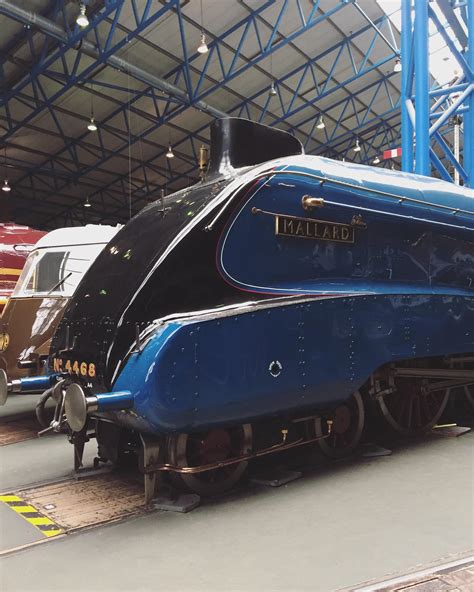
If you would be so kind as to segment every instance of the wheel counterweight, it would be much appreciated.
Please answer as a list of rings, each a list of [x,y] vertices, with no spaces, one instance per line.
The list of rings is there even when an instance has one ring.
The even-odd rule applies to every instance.
[[[184,433],[172,435],[167,439],[167,457],[170,464],[181,467],[196,467],[235,458],[250,453],[252,448],[252,428],[250,424],[230,428],[218,428],[203,432],[186,434]],[[235,485],[244,473],[248,464],[247,460],[217,469],[193,474],[173,473],[172,478],[176,485],[180,486],[193,491],[200,495],[207,496],[223,493]]]
[[[328,414],[323,414],[322,419],[327,421],[316,420],[314,425],[316,437],[320,437],[324,436],[322,427],[328,420],[332,420],[332,428],[329,436],[318,441],[317,444],[324,454],[332,458],[343,458],[350,455],[357,446],[360,441],[363,430],[365,418],[364,405],[362,397],[358,390],[344,403]]]

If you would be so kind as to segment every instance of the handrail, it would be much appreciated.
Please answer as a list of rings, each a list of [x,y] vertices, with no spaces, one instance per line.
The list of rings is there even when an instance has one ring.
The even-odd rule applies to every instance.
[[[364,187],[343,181],[341,181],[318,175],[301,171],[296,171],[287,169],[283,170],[274,170],[269,173],[263,173],[256,178],[281,174],[290,175],[298,175],[316,179],[320,182],[321,185],[328,182],[358,190],[382,195],[396,200],[400,203],[404,202],[408,202],[426,206],[438,209],[447,210],[452,214],[465,214],[470,216],[474,216],[474,211],[469,211],[451,207],[442,204],[438,204],[400,195],[395,194],[372,188]]]

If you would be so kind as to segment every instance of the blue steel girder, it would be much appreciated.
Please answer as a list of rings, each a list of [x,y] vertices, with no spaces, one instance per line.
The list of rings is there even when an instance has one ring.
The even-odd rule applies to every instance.
[[[266,11],[275,5],[275,1],[267,1],[259,7],[252,9],[247,18],[226,30],[222,35],[214,37],[208,44],[209,51],[206,55],[204,66],[202,66],[202,55],[196,52],[189,56],[185,45],[183,63],[171,71],[165,78],[173,78],[175,85],[183,78],[189,81],[188,91],[192,102],[206,97],[225,85],[230,81],[253,67],[279,49],[291,43],[300,36],[335,14],[350,2],[350,0],[334,0],[333,6],[323,14],[319,13],[320,0],[314,0],[311,4],[300,0],[283,0],[281,7],[271,18],[271,22],[261,23],[261,17],[270,18]],[[217,64],[221,74],[221,79],[218,85],[202,90],[209,68]],[[290,35],[281,33],[286,23],[285,18],[292,10],[298,14],[299,23]],[[199,75],[194,85],[189,68],[196,60],[200,60]],[[232,58],[227,61],[224,49],[229,47],[227,43],[228,38],[233,38],[232,53]],[[185,41],[184,22],[180,20],[181,40]],[[256,39],[258,47],[257,53],[247,47],[253,44]],[[245,54],[251,51],[253,56],[249,59]]]
[[[317,1],[311,9],[307,19],[304,18],[303,12],[301,12],[302,24],[302,29],[296,31],[288,38],[283,41],[284,44],[288,42],[323,20],[323,17],[327,18],[337,10],[334,8],[326,15],[316,17],[319,3]],[[257,10],[252,12],[247,19],[235,25],[223,35],[224,40],[229,35],[242,28],[243,32],[240,44],[241,51],[244,46],[244,39],[248,32],[250,22],[253,22],[256,27],[254,18],[275,2],[273,0],[266,3]],[[63,92],[55,94],[51,101],[44,101],[23,121],[27,122],[39,114],[44,106],[49,110],[61,134],[60,124],[52,111],[51,105],[56,97],[57,99]],[[77,177],[81,176],[87,173],[88,169],[81,166],[77,158],[77,153],[74,141],[69,141],[63,149],[68,151],[77,168]],[[63,80],[62,84],[62,88],[64,92],[75,84],[84,78],[83,73],[79,76],[75,71],[72,76],[70,71],[65,71],[62,76]],[[288,3],[286,0],[275,22],[271,37],[273,40],[278,32],[278,28],[281,26],[283,17],[288,8]],[[242,68],[237,69],[231,66],[227,71],[228,79],[237,75],[242,71]],[[282,43],[272,46],[269,39],[265,51],[266,56],[272,51],[281,46]],[[138,100],[146,94],[154,93],[154,89],[148,88],[142,93],[138,93],[133,100]],[[110,39],[113,37],[112,27],[105,43],[105,47],[110,49],[111,45]],[[157,114],[157,118],[158,124],[153,127],[153,131],[167,120]],[[167,114],[170,105],[175,99],[170,98],[162,112]],[[140,22],[140,32],[145,26],[144,22],[144,17],[137,18],[137,23]],[[217,40],[210,44],[214,48],[216,53],[220,57]],[[108,118],[106,118],[105,123],[109,120],[116,116],[120,109],[113,111]],[[128,41],[132,36],[138,34],[138,29],[130,33],[125,34]],[[15,132],[18,127],[10,126],[10,131],[6,138]],[[106,155],[102,160],[91,168],[95,168],[107,160]],[[181,20],[179,4],[175,7],[178,15]],[[341,0],[337,9],[341,7],[346,3],[345,0]],[[200,54],[196,54],[190,59],[196,59]],[[82,140],[86,134],[82,134],[78,141]],[[53,61],[53,58],[49,58],[48,64]],[[43,75],[49,71],[44,68]],[[89,72],[92,68],[92,66],[85,71]],[[80,60],[78,59],[75,64],[79,64]],[[119,13],[119,6],[115,14]],[[41,163],[42,167],[48,163]],[[18,92],[13,96],[18,97]],[[192,101],[197,103],[197,98]],[[62,150],[55,155],[56,156],[62,152]],[[100,136],[98,141],[102,142]],[[58,72],[54,74],[58,77]],[[126,103],[125,108],[129,107]],[[148,22],[151,22],[151,16]],[[38,97],[37,91],[35,96]],[[36,89],[35,83],[33,86]]]
[[[342,124],[345,118],[355,118],[359,128],[367,128],[399,112],[400,95],[394,97],[388,85],[387,79],[383,79],[362,88],[360,92],[368,93],[370,99],[368,105],[364,107],[357,105],[354,95],[350,95],[334,104],[331,109],[338,111],[338,116],[333,130],[328,134],[327,129],[323,130],[327,141],[316,148],[309,151],[320,153],[325,151],[328,144],[345,143],[348,139],[356,137],[354,131],[345,129]],[[372,105],[379,99],[385,99],[389,105],[389,109],[382,114],[370,116]],[[184,176],[197,175],[197,158],[195,163],[185,171]],[[174,144],[174,148],[193,140],[191,134],[186,136]],[[144,164],[148,164],[163,157],[166,151],[164,149]],[[192,134],[203,134],[209,125],[205,124]],[[298,124],[305,124],[309,121],[315,121],[314,115]],[[110,188],[115,182],[119,182],[127,175],[123,175],[120,179],[107,185],[106,188]],[[71,206],[74,207],[82,203],[78,201]],[[150,193],[151,197],[158,189],[157,188]],[[391,73],[387,78],[391,78],[396,73]],[[139,166],[131,172],[136,173]]]
[[[353,149],[354,144],[348,145],[343,152],[343,155],[346,159],[363,164],[372,164],[375,157],[381,157],[384,150],[398,147],[400,144],[400,124],[399,120],[395,125],[390,125],[387,121],[383,121],[369,132],[360,137],[360,152],[355,153]]]
[[[24,24],[23,29],[13,36],[2,50],[2,54],[0,58],[0,98],[7,92],[7,90],[20,83],[23,76],[23,72],[27,72],[36,64],[46,59],[47,55],[58,45],[59,41],[43,33],[30,24]],[[76,0],[50,0],[52,5],[40,16],[45,18],[55,23],[59,21],[68,32],[72,32],[66,11],[69,5],[74,3],[77,11],[77,4]],[[16,80],[10,76],[7,83],[4,72],[4,67],[7,62],[18,63],[25,62],[17,57],[17,51],[28,46],[30,59],[25,68],[24,66]],[[89,18],[92,19],[96,11],[94,7],[88,7]],[[42,35],[42,43],[35,43],[35,37]],[[90,0],[84,0],[84,4],[88,5]]]
[[[429,4],[421,0],[416,0],[413,11],[411,0],[402,0],[402,53],[403,83],[402,118],[403,122],[402,145],[402,169],[408,171],[416,170],[420,174],[430,175],[435,172],[447,180],[454,181],[450,173],[450,168],[457,172],[464,185],[472,186],[474,182],[474,161],[472,157],[474,142],[474,57],[473,45],[474,23],[474,2],[468,2],[461,11],[461,19],[465,21],[467,36],[451,3],[446,0],[435,0],[448,23],[442,23],[434,8],[434,2]],[[439,34],[463,71],[443,88],[429,78],[428,65],[428,40],[430,22]],[[463,121],[462,148],[458,159],[453,150],[443,136],[455,120]],[[413,131],[416,131],[416,155],[414,149]],[[415,95],[412,89],[413,78],[415,82]]]
[[[386,122],[382,122],[372,130],[371,135],[367,137],[367,142],[370,142],[372,147],[372,156],[378,153],[378,151],[384,144],[385,138],[387,138],[391,145],[397,142],[396,138],[400,136],[400,132],[393,128]],[[107,222],[114,222],[117,220],[116,216],[119,216],[125,210],[124,206],[119,206],[112,210],[109,209],[104,217],[96,221],[102,223]],[[140,208],[137,205],[137,200],[133,200],[133,213],[137,212]],[[195,180],[198,181],[197,174],[197,167],[193,167],[188,174],[195,173]],[[376,140],[381,137],[381,133],[382,127],[385,132],[385,136],[377,143]],[[153,192],[146,196],[146,201],[150,201],[153,196]],[[370,159],[368,147],[366,148],[367,158]],[[155,194],[161,189],[157,187],[154,192]],[[65,215],[67,213],[62,211],[61,215]],[[337,152],[336,154],[332,156],[337,156]],[[145,200],[145,198],[140,199]]]
[[[394,92],[389,89],[388,80],[396,73],[391,73],[386,77],[370,84],[359,91],[367,94],[370,98],[367,105],[361,106],[356,103],[356,97],[351,94],[335,103],[331,107],[331,111],[337,112],[336,124],[331,131],[324,129],[325,139],[325,145],[335,145],[349,138],[354,138],[366,128],[389,117],[393,114],[399,111],[400,103],[400,95],[399,91],[394,97]],[[385,101],[389,107],[383,112],[375,114],[372,113],[372,106],[379,101]],[[356,125],[351,129],[347,130],[342,126],[343,122],[348,119],[355,119]],[[300,126],[314,121],[314,117],[310,117],[302,121],[298,121]],[[317,147],[310,150],[320,152],[324,150],[324,145],[321,147]],[[341,126],[344,130],[341,134]]]
[[[339,112],[338,120],[334,128],[330,134],[326,136],[331,143],[342,142],[354,137],[354,132],[351,130],[347,131],[342,125],[344,117],[356,119],[360,127],[368,127],[385,119],[385,118],[398,113],[400,97],[393,97],[387,84],[387,81],[383,79],[362,89],[363,93],[369,93],[370,98],[369,105],[365,107],[365,110],[356,104],[354,97],[350,95],[344,99],[335,103],[333,107]],[[384,114],[370,116],[372,103],[381,98],[385,98],[391,107]],[[195,163],[188,169],[184,173],[185,176],[196,175],[198,168],[196,159]],[[183,138],[174,145],[174,149],[178,148],[183,144],[192,141],[192,136],[188,135]],[[144,164],[147,165],[156,160],[157,161],[164,156],[166,150],[164,149]],[[204,132],[209,125],[205,124],[193,133],[200,134]],[[327,144],[323,144],[317,148],[318,152],[324,152]],[[120,182],[120,179],[107,185],[106,188],[112,187],[114,183]],[[132,170],[133,175],[142,166],[140,165]],[[144,183],[144,188],[141,188],[141,192],[149,190]],[[81,205],[79,200],[71,206]],[[158,188],[148,194],[153,195],[158,189]],[[342,127],[343,133],[338,135]],[[127,176],[122,175],[121,180]],[[195,146],[193,151],[197,151]]]
[[[95,70],[105,64],[107,59],[132,40],[137,37],[148,27],[157,21],[177,4],[180,0],[171,0],[164,6],[152,11],[154,0],[148,0],[134,11],[137,25],[135,29],[117,39],[117,18],[122,11],[125,0],[105,0],[104,9],[93,16],[88,27],[63,30],[66,40],[60,38],[60,47],[50,55],[42,57],[32,68],[22,81],[0,98],[0,111],[5,108],[7,119],[10,113],[9,102],[14,100],[21,91],[31,86],[33,94],[34,107],[28,115],[23,118],[22,124],[14,125],[10,125],[4,137],[5,141],[20,129],[21,125],[29,122],[36,118],[46,109],[51,109],[52,105],[74,86],[88,79]],[[41,77],[54,65],[67,81],[60,88],[47,96],[38,89]],[[90,32],[94,32],[95,49],[100,56],[91,62],[81,49],[81,43]],[[64,57],[71,50],[76,50],[76,57],[70,69]],[[0,0],[0,14],[2,11],[2,0]],[[130,0],[133,4],[136,8],[136,0]]]
[[[149,88],[136,94],[133,100],[137,100],[146,95],[154,95],[154,88]],[[366,59],[364,59],[358,70],[361,74],[363,68],[369,63],[370,52]],[[147,131],[148,132],[153,131],[159,127],[165,120],[157,118],[157,124]],[[337,85],[337,89],[336,87],[326,90],[326,95],[339,89],[341,85]],[[112,119],[121,109],[115,111],[110,115],[109,119]],[[324,89],[326,89],[331,78],[330,76],[324,84]],[[366,73],[373,70],[373,68],[366,68],[363,73]],[[82,167],[80,171],[81,177],[86,171]],[[137,137],[132,137],[131,140],[133,142],[141,138]],[[196,150],[193,142],[193,153],[196,157]],[[356,69],[355,60],[353,57],[351,61]],[[357,36],[358,32],[351,36],[351,38],[355,38]],[[77,140],[81,140],[87,134],[85,134]],[[129,105],[125,104],[123,109],[126,109]],[[170,112],[170,116],[175,114],[174,112]],[[99,165],[96,163],[93,168],[95,168]],[[364,32],[369,28],[364,27]],[[371,47],[375,44],[372,40]],[[143,137],[144,133],[139,136]],[[328,51],[323,53],[326,55]],[[336,48],[331,48],[330,51]],[[391,60],[391,57],[387,58]],[[75,182],[77,182],[76,178]],[[156,103],[156,96],[155,101]]]
[[[283,45],[291,41],[333,14],[346,4],[346,0],[340,0],[338,5],[323,15],[318,15],[319,0],[312,6],[309,15],[306,17],[298,1],[300,9],[301,27],[278,43],[272,44],[282,24],[283,17],[288,10],[289,2],[285,0],[277,17],[270,35],[263,49],[264,53],[256,58],[258,62]],[[222,63],[222,57],[219,42],[222,43],[229,35],[242,31],[239,46],[239,53],[245,48],[245,41],[249,33],[251,23],[259,39],[263,37],[263,32],[259,33],[257,17],[261,14],[270,6],[274,4],[274,0],[265,3],[255,11],[251,12],[247,18],[233,26],[220,37],[209,44],[210,52],[206,63],[210,64],[213,51]],[[221,85],[238,75],[254,64],[255,60],[236,69],[235,60],[225,72],[226,78],[218,84]],[[181,65],[178,71],[174,70],[167,76],[170,77],[176,73],[175,82],[179,81],[179,73],[189,67],[189,63],[200,57],[200,53],[195,53]],[[79,164],[73,147],[74,141],[66,145],[77,165],[77,175],[88,173]],[[75,76],[73,80],[69,80],[62,88],[66,90],[79,82],[79,77]],[[178,3],[176,10],[181,29],[182,18]],[[191,106],[200,99],[194,92],[194,97],[190,102]],[[170,101],[162,112],[168,113]],[[38,109],[31,114],[32,118],[39,113]],[[159,125],[164,124],[164,119],[159,119]],[[127,33],[126,39],[130,39],[131,34]],[[116,116],[115,111],[108,119]],[[10,132],[14,133],[15,127]],[[188,74],[187,79],[191,79]],[[141,97],[137,95],[137,100]]]
[[[112,43],[117,30],[117,21],[123,6],[124,0],[107,0],[105,9],[95,15],[89,27],[83,30],[68,31],[68,38],[59,51],[36,64],[22,84],[15,86],[0,102],[0,107],[7,104],[23,88],[31,84],[36,96],[36,85],[39,76],[44,73],[44,69],[59,62],[66,70],[68,81],[61,90],[49,97],[47,101],[38,101],[38,105],[26,119],[26,122],[37,116],[75,84],[87,79],[97,63],[103,64],[108,56],[115,52],[132,39],[138,36],[152,23],[169,10],[175,10],[178,19],[180,30],[185,31],[179,1],[171,0],[155,13],[151,15],[152,0],[147,0],[145,5],[139,7],[136,0],[131,0],[137,26],[118,42]],[[215,38],[209,45],[210,50],[195,92],[189,86],[191,78],[188,66],[202,55],[197,52],[188,57],[184,34],[182,35],[184,59],[181,65],[168,74],[167,78],[174,77],[177,83],[182,75],[188,81],[187,90],[193,104],[213,90],[209,88],[198,96],[197,92],[212,60],[216,57],[220,64],[224,75],[221,85],[234,78],[261,60],[329,17],[346,5],[348,0],[338,0],[337,5],[321,16],[318,12],[320,0],[315,2],[306,16],[299,0],[291,0],[297,3],[302,24],[290,35],[274,43],[289,5],[290,0],[284,0],[269,36],[263,45],[261,41],[264,37],[263,26],[259,22],[257,17],[274,4],[276,0],[269,0],[257,9],[251,11],[247,17],[233,26],[220,37]],[[79,42],[86,36],[90,29],[94,32],[96,47],[100,54],[100,59],[79,73],[82,52],[79,50],[72,71],[68,71],[64,56],[67,51],[77,47]],[[236,67],[237,59],[242,53],[246,46],[245,42],[253,36],[250,32],[255,33],[262,49],[262,53],[240,67]],[[229,67],[225,67],[221,47],[227,37],[240,33],[241,37],[233,60]],[[97,31],[98,25],[109,26],[108,34],[99,36]],[[12,126],[7,133],[6,139],[18,129]],[[2,10],[2,0],[0,0],[0,13]]]
[[[379,35],[375,30],[367,51],[358,57],[353,47],[357,47],[356,41],[358,37],[365,36],[373,27],[367,25],[343,39],[343,41],[334,45],[288,72],[282,77],[274,81],[274,85],[277,95],[273,98],[269,95],[267,87],[255,93],[245,101],[233,108],[232,112],[239,116],[246,116],[250,119],[262,122],[267,115],[270,106],[278,101],[281,113],[279,117],[271,121],[271,125],[289,118],[309,106],[314,108],[316,102],[322,100],[330,94],[342,89],[355,80],[378,69],[398,56],[398,52],[390,52],[381,59],[371,60]],[[338,65],[345,60],[351,64],[351,68],[347,76],[338,80]],[[318,65],[318,61],[333,55],[333,64],[329,72],[324,72]],[[374,22],[379,27],[384,26],[391,27],[390,19],[386,16],[382,16]],[[256,101],[258,105],[259,113],[253,113],[249,106]],[[309,80],[311,88],[303,93],[299,92]],[[263,102],[263,108],[259,105]],[[284,94],[282,88],[286,89]]]
[[[228,74],[233,75],[235,74],[232,73],[232,69],[230,69],[228,73]],[[388,59],[390,59],[389,57]],[[268,53],[267,54],[268,56]],[[327,85],[326,86],[327,88]]]

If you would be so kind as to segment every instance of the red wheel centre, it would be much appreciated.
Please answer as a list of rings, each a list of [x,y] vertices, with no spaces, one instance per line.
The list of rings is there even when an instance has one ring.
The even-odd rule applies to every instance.
[[[343,434],[349,429],[351,422],[351,414],[349,408],[345,405],[341,405],[335,410],[333,418],[334,425],[333,426],[333,431],[339,434]]]
[[[231,439],[228,431],[224,429],[213,429],[200,441],[200,456],[202,464],[207,464],[224,460],[228,458],[231,447]]]

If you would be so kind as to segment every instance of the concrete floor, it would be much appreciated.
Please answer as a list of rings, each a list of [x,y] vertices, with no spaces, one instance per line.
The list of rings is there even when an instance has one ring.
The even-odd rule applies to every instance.
[[[403,573],[417,566],[465,553],[474,548],[474,479],[473,466],[474,436],[472,432],[458,438],[430,438],[397,448],[391,456],[306,471],[303,478],[279,489],[248,487],[225,499],[204,505],[188,514],[154,513],[54,540],[2,558],[0,569],[0,588],[9,592],[58,590],[107,592],[120,590],[155,591],[296,591],[328,592],[392,574]],[[38,441],[33,440],[0,448],[0,491],[15,485],[70,474],[73,450],[61,436]],[[0,513],[3,547],[8,542],[12,548],[21,538],[17,531],[9,535],[12,524]],[[91,445],[88,458],[95,453]]]

